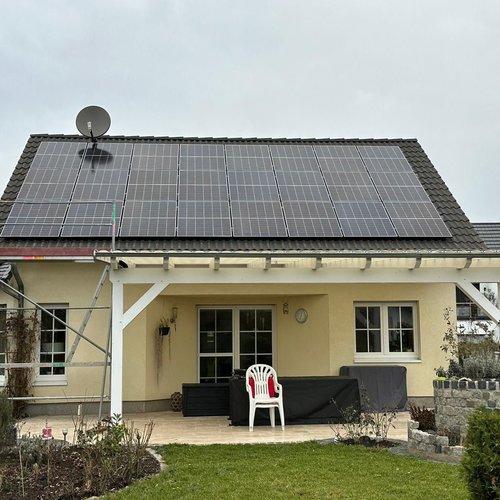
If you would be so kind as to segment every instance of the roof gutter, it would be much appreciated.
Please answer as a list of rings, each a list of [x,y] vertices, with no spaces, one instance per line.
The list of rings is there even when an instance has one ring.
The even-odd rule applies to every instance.
[[[244,257],[249,258],[318,258],[316,257],[328,258],[438,258],[442,259],[447,258],[464,258],[468,259],[479,258],[500,258],[500,251],[492,250],[481,251],[417,252],[413,251],[403,252],[325,252],[320,251],[312,252],[285,252],[279,251],[275,252],[271,251],[261,252],[227,252],[221,251],[215,252],[211,251],[207,252],[203,251],[194,252],[142,251],[102,251],[98,250],[93,253],[96,260],[106,258],[160,257],[197,258],[205,257],[212,258],[240,258]]]

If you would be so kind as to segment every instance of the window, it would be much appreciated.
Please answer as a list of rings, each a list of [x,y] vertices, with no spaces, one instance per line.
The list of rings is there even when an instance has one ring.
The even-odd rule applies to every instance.
[[[235,369],[245,369],[256,363],[273,364],[273,319],[271,307],[249,307],[239,306],[214,308],[203,307],[199,309],[199,382],[204,383],[212,383],[227,382]]]
[[[367,359],[373,360],[389,358],[393,361],[398,358],[403,361],[407,359],[417,359],[416,305],[411,303],[389,303],[385,304],[355,304],[355,358],[360,361]]]
[[[56,364],[65,362],[66,348],[66,327],[59,321],[45,312],[41,310],[40,323],[40,363],[54,363],[49,367],[40,367],[37,379],[40,381],[59,378],[64,379],[65,373],[64,365],[58,366]],[[66,323],[66,308],[61,308],[64,306],[43,306],[57,318]]]
[[[456,286],[456,298],[457,320],[485,320],[489,319],[485,312],[476,304],[463,292]],[[473,286],[479,290],[480,290],[480,283],[473,283]]]
[[[6,363],[7,358],[6,353],[7,349],[6,326],[6,305],[0,305],[0,363]],[[0,386],[5,382],[5,368],[0,367]]]

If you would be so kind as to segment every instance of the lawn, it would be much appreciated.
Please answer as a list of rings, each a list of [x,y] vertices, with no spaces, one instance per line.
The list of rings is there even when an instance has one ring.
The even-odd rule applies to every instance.
[[[117,499],[166,499],[170,498],[209,499],[257,499],[295,498],[322,499],[326,498],[345,499],[424,499],[428,498],[451,499],[463,499],[468,497],[459,466],[440,463],[434,463],[405,456],[397,456],[386,450],[368,449],[359,446],[327,445],[311,443],[268,445],[216,445],[206,446],[168,445],[160,449],[169,469],[149,480],[142,481],[119,493],[108,498]]]

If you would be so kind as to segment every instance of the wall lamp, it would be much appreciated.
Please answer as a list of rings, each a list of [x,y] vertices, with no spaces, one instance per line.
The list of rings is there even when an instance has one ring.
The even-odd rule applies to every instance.
[[[283,305],[282,310],[283,314],[287,315],[288,313],[289,315],[289,306],[288,302],[284,302]]]

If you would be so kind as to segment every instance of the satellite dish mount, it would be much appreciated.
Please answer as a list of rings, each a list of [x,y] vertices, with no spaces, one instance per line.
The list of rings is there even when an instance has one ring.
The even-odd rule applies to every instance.
[[[84,136],[91,139],[92,142],[96,143],[98,138],[105,134],[109,129],[111,122],[110,116],[106,110],[98,106],[89,106],[82,109],[78,114],[76,118],[76,126],[79,132]]]

